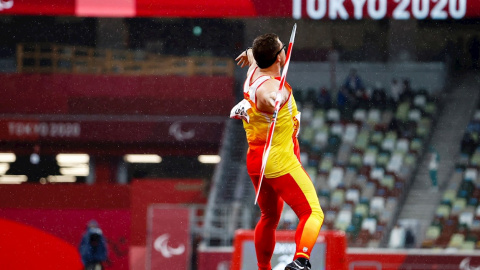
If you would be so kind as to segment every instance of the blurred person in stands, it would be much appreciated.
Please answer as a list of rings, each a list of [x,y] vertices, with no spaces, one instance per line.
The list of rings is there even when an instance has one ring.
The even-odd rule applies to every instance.
[[[99,270],[104,269],[103,265],[107,260],[107,244],[102,231],[95,220],[91,220],[87,225],[86,231],[83,235],[80,245],[79,249],[83,265],[85,270]]]
[[[380,109],[382,110],[386,109],[387,101],[387,96],[383,87],[382,88],[382,84],[380,82],[376,82],[371,97],[371,102],[374,108]]]
[[[407,227],[405,234],[405,248],[415,248],[415,244],[416,240],[415,239],[415,235],[411,227]]]
[[[470,132],[465,132],[462,138],[461,143],[461,152],[469,155],[470,156],[472,155],[477,147],[478,146]]]
[[[317,100],[316,105],[317,103],[317,108],[320,108],[326,110],[330,109],[332,105],[332,101],[330,93],[325,87],[322,87],[320,90],[319,94],[317,96]]]
[[[351,68],[349,74],[345,80],[344,85],[343,85],[349,92],[353,94],[358,91],[365,88],[362,81],[360,77],[357,73],[357,70],[353,68]]]
[[[398,224],[396,224],[392,230],[390,236],[389,242],[388,245],[389,248],[402,248],[405,246],[406,234],[405,228],[404,228]]]
[[[430,152],[429,172],[430,178],[432,185],[431,191],[436,192],[438,191],[438,169],[439,157],[438,153],[435,148],[431,147]]]
[[[282,213],[284,201],[291,207],[299,219],[295,237],[296,248],[293,261],[287,265],[285,269],[292,270],[311,270],[310,255],[324,220],[324,216],[313,184],[300,162],[299,146],[297,136],[300,125],[300,113],[297,108],[290,85],[286,83],[284,88],[280,90],[281,102],[264,176],[258,199],[261,215],[260,219],[256,226],[254,239],[258,270],[271,270],[272,266],[270,261],[275,247],[275,235]],[[253,43],[253,47],[241,53],[236,59],[241,67],[249,66],[244,87],[244,99],[232,109],[230,117],[236,119],[242,119],[249,147],[247,154],[247,171],[257,192],[259,187],[263,153],[265,148],[267,135],[274,110],[276,96],[279,91],[281,70],[286,60],[286,46],[281,42],[276,34],[264,34],[256,38]]]
[[[411,87],[410,82],[408,79],[404,79],[403,82],[402,92],[400,95],[400,101],[403,102],[405,101],[410,102],[413,100],[414,94],[414,93]]]
[[[393,78],[391,82],[390,88],[391,92],[391,97],[395,105],[398,104],[401,94],[402,96],[403,91],[403,87],[401,83],[395,78]]]

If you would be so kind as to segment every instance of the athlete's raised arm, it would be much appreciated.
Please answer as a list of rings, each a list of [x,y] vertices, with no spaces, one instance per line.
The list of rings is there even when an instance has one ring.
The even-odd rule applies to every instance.
[[[237,65],[241,67],[242,68],[246,66],[249,66],[249,69],[247,73],[248,74],[257,67],[257,65],[253,55],[253,52],[251,48],[247,48],[246,50],[239,54],[235,60],[236,62],[237,60]]]

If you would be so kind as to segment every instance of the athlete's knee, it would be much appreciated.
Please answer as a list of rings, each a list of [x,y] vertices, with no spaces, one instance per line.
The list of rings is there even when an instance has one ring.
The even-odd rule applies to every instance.
[[[324,213],[322,209],[320,208],[322,207],[319,207],[315,209],[312,212],[312,216],[314,216],[319,220],[322,225],[323,223],[324,217]]]
[[[310,205],[311,209],[310,217],[312,217],[316,219],[322,224],[324,219],[324,213],[319,203],[314,203]]]
[[[268,214],[262,214],[261,219],[264,225],[264,226],[268,227],[275,228],[278,226],[280,219],[281,215],[277,215],[276,213],[272,213]]]

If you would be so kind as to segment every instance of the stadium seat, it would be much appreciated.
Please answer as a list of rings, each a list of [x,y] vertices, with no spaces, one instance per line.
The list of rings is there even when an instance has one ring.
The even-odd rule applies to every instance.
[[[355,207],[354,214],[357,215],[362,216],[360,217],[364,218],[368,216],[369,208],[367,204],[361,203],[362,204],[357,204]]]
[[[363,189],[362,189],[361,193],[361,197],[369,200],[373,197],[374,193],[375,195],[376,188],[375,184],[372,182],[367,182]]]
[[[352,218],[352,214],[351,210],[342,209],[338,214],[334,225],[334,228],[340,230],[345,231],[350,224],[351,224]]]
[[[413,104],[417,107],[421,108],[425,108],[425,107],[427,103],[426,96],[424,95],[416,95],[414,98]]]
[[[456,198],[453,203],[452,206],[450,214],[453,215],[458,215],[465,209],[466,205],[466,199],[464,198]]]
[[[448,218],[450,214],[450,207],[447,205],[439,205],[436,210],[435,213],[436,216],[439,217],[444,218]]]
[[[385,198],[377,196],[376,196],[372,198],[370,204],[370,215],[377,215],[381,214],[382,210],[383,212],[385,208]]]
[[[328,180],[328,185],[331,190],[335,189],[340,185],[342,184],[344,175],[344,169],[340,167],[335,167],[331,169]]]
[[[454,234],[453,234],[449,241],[448,246],[449,248],[453,248],[460,249],[463,245],[465,238],[464,234],[456,233]]]
[[[361,229],[363,230],[367,230],[370,234],[374,234],[376,230],[377,224],[377,220],[374,218],[365,218],[362,223]]]
[[[461,212],[459,215],[459,224],[464,225],[465,225],[470,228],[471,226],[472,228],[474,217],[474,213],[471,211],[464,211],[466,212]]]
[[[435,240],[440,236],[441,230],[439,226],[429,226],[427,229],[426,235],[426,239],[431,240]]]
[[[334,190],[331,196],[330,206],[333,207],[341,207],[343,204],[345,200],[345,193],[344,191],[340,189],[335,189],[337,190]]]
[[[363,109],[358,109],[354,111],[353,117],[354,121],[357,121],[363,123],[366,121],[367,117],[366,111]]]
[[[346,192],[345,196],[345,200],[354,202],[354,204],[357,204],[359,202],[360,198],[360,194],[359,190],[355,189],[348,189]],[[473,215],[472,216],[473,218]]]
[[[350,144],[351,145],[354,143],[358,133],[358,128],[356,124],[349,123],[351,124],[347,124],[345,128],[345,132],[343,137],[343,141]]]
[[[327,121],[335,123],[340,122],[340,114],[339,110],[335,109],[331,109],[327,111]]]

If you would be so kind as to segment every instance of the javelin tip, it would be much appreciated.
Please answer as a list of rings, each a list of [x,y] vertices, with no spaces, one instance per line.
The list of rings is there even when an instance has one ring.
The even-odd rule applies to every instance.
[[[295,38],[296,28],[297,28],[297,24],[295,23],[292,30],[290,41],[290,43],[293,43]]]

